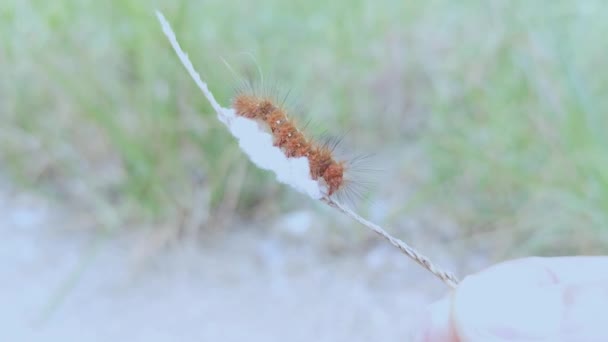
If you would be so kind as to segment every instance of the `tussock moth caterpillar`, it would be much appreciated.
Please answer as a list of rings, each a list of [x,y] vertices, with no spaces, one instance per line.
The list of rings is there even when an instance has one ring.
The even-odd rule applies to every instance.
[[[352,203],[355,198],[362,197],[362,193],[368,184],[360,176],[360,172],[367,171],[360,166],[367,156],[361,156],[350,158],[343,156],[338,156],[337,149],[343,137],[335,138],[327,136],[319,138],[313,137],[298,126],[285,104],[289,93],[279,97],[276,86],[271,89],[265,88],[261,70],[260,75],[260,85],[250,80],[244,81],[241,86],[236,89],[236,94],[232,100],[232,107],[237,115],[256,121],[268,132],[272,135],[273,146],[278,147],[287,158],[304,158],[308,160],[310,176],[313,180],[319,182],[326,196],[335,196],[346,199]]]
[[[367,220],[331,197],[345,187],[345,162],[334,159],[332,144],[335,148],[336,141],[329,140],[324,144],[315,143],[298,130],[282,108],[271,101],[251,94],[241,94],[234,99],[232,108],[224,108],[217,101],[190,61],[186,53],[182,50],[172,29],[162,14],[157,10],[156,14],[164,32],[183,65],[216,112],[218,118],[238,141],[240,147],[254,164],[263,169],[273,171],[280,182],[290,185],[296,190],[308,194],[311,198],[320,200],[350,217],[379,235],[452,288],[457,286],[458,280],[453,274],[437,266],[426,257],[401,240],[392,236],[381,227]],[[260,129],[260,121],[267,125],[267,129]]]

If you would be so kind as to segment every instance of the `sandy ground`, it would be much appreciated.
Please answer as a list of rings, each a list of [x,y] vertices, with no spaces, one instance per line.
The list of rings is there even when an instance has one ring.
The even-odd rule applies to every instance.
[[[143,264],[134,262],[133,249],[141,239],[136,236],[102,239],[91,233],[60,229],[67,215],[37,197],[0,191],[0,289],[0,341],[402,341],[408,341],[424,308],[446,290],[444,285],[384,243],[375,244],[366,251],[331,255],[307,244],[305,235],[298,241],[268,231],[262,232],[251,229],[236,229],[205,243],[184,243],[149,259]]]

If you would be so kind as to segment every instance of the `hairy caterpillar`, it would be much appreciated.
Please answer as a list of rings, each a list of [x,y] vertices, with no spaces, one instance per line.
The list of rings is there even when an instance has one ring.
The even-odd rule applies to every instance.
[[[345,176],[348,164],[343,160],[338,160],[333,154],[337,141],[333,143],[328,142],[320,143],[304,134],[296,125],[282,104],[277,103],[269,96],[258,95],[251,88],[244,90],[240,90],[232,101],[232,107],[237,115],[258,121],[266,127],[273,137],[273,145],[281,149],[287,158],[297,158],[304,157],[308,159],[311,179],[318,181],[322,181],[327,188],[327,195],[331,196],[341,190],[345,190],[346,181]]]

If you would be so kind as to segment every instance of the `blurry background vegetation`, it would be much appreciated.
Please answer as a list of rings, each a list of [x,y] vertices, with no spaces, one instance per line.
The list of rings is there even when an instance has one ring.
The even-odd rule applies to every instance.
[[[64,1],[3,1],[0,7],[0,159],[2,176],[49,196],[77,213],[99,213],[110,207],[121,229],[143,226],[180,228],[186,215],[195,231],[206,231],[227,221],[270,220],[279,213],[316,204],[277,184],[270,175],[254,169],[242,155],[178,61],[158,25],[153,10],[158,7],[171,22],[184,49],[220,101],[228,105],[237,80],[221,59],[225,59],[239,72],[253,72],[251,54],[266,76],[292,90],[294,101],[304,106],[305,116],[331,132],[349,132],[345,143],[360,152],[375,152],[374,165],[382,170],[367,202],[362,203],[363,211],[399,232],[404,219],[428,213],[421,230],[470,246],[486,246],[497,258],[521,254],[608,253],[608,71],[606,64],[608,20],[604,1],[410,1],[396,0],[362,1],[267,0],[255,1],[146,1],[140,0]],[[450,221],[450,234],[434,227]],[[320,211],[319,218],[331,215]]]

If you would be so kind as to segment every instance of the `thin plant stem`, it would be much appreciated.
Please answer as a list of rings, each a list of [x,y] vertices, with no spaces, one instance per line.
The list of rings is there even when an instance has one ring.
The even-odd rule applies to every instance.
[[[188,54],[183,51],[170,25],[163,15],[160,11],[156,11],[157,17],[161,24],[164,33],[167,37],[180,60],[190,75],[202,92],[218,115],[222,115],[223,109],[214,97],[205,82],[201,80],[199,73],[197,72],[189,59]]]
[[[381,227],[365,219],[347,207],[327,196],[320,200],[355,220],[364,226],[370,229],[384,238],[406,255],[436,276],[449,287],[453,289],[457,287],[459,281],[453,274],[444,270],[433,263],[425,256],[401,240],[392,236]],[[173,48],[184,66],[197,85],[201,90],[220,118],[223,114],[225,110],[215,99],[208,87],[206,83],[201,80],[200,76],[193,66],[189,59],[187,54],[182,50],[168,22],[160,12],[156,10],[156,14],[161,24],[163,31],[169,40]]]
[[[384,238],[401,251],[416,262],[436,276],[450,288],[454,289],[458,286],[459,281],[453,273],[446,271],[432,262],[425,256],[413,248],[403,241],[392,236],[388,232],[378,225],[362,217],[347,207],[331,198],[325,197],[323,202],[343,213]]]

